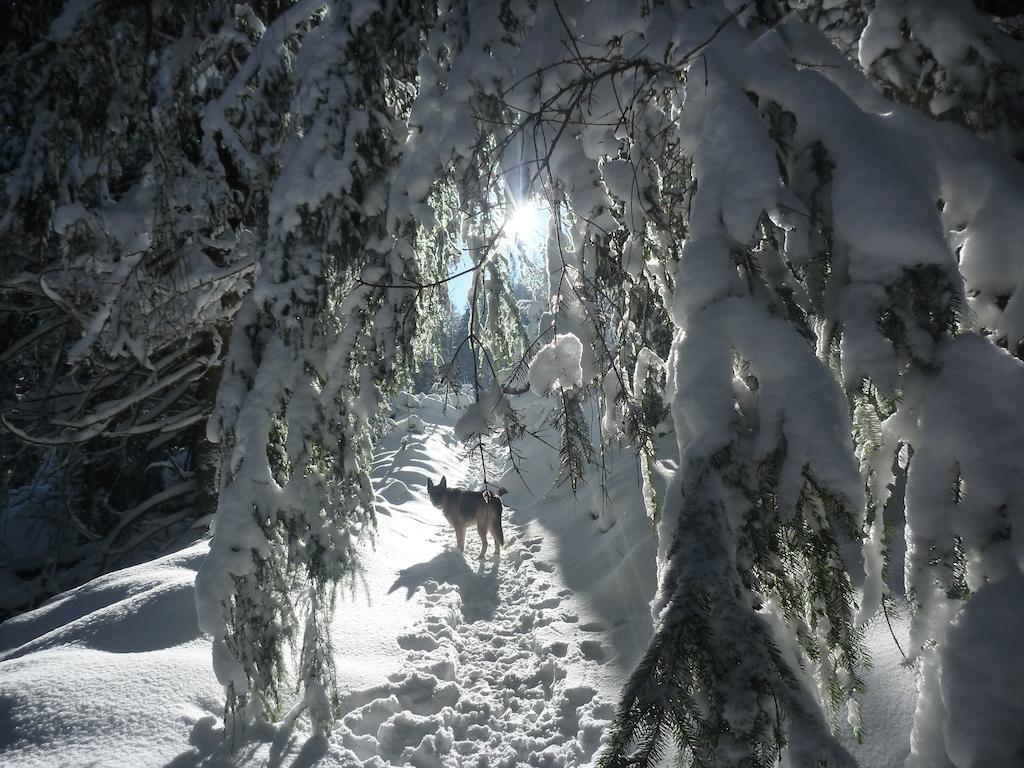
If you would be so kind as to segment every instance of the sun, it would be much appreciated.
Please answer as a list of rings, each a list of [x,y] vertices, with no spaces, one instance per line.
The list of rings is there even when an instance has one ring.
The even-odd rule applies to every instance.
[[[506,220],[505,231],[509,238],[525,244],[535,242],[543,237],[544,217],[540,207],[535,200],[529,199],[520,202],[513,207]]]

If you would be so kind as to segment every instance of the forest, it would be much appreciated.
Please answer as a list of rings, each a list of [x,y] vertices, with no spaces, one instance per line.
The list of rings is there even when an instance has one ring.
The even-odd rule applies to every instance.
[[[12,765],[521,765],[977,768],[1024,765],[1024,411],[1024,7],[1011,0],[5,0],[0,6],[0,740],[0,762]],[[476,569],[474,528],[465,560],[426,489],[440,479],[505,500],[505,553]],[[78,708],[110,689],[158,725],[89,726]],[[160,686],[143,659],[161,647],[173,672]]]

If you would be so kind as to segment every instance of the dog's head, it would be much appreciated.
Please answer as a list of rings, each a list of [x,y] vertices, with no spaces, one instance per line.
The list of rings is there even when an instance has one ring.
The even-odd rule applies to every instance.
[[[428,477],[427,484],[428,495],[431,501],[435,506],[440,507],[447,489],[446,476],[442,476],[441,480],[435,485]]]

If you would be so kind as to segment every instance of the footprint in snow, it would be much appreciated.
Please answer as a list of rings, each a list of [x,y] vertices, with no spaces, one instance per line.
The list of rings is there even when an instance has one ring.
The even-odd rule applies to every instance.
[[[344,743],[363,765],[461,766],[584,765],[592,762],[614,711],[610,704],[599,699],[592,687],[567,685],[568,658],[576,665],[605,663],[604,645],[595,638],[576,643],[582,656],[570,653],[574,644],[558,639],[539,642],[533,631],[557,620],[574,623],[579,617],[555,611],[569,590],[552,594],[554,587],[539,575],[556,571],[555,566],[539,558],[541,538],[522,540],[521,557],[507,558],[499,568],[474,570],[460,553],[449,551],[400,572],[390,591],[405,588],[408,600],[416,595],[427,604],[427,615],[398,641],[407,654],[406,667],[387,684],[352,695],[344,722]],[[600,632],[601,625],[585,623],[580,630]]]
[[[579,644],[583,656],[589,660],[600,663],[603,663],[607,660],[603,643],[597,640],[582,640]]]

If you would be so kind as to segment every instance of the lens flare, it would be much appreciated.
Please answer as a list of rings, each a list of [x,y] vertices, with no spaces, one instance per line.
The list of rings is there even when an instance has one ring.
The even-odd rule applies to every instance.
[[[542,214],[540,208],[534,200],[525,200],[516,205],[510,213],[506,221],[505,231],[509,238],[525,243],[539,239],[542,235]]]

